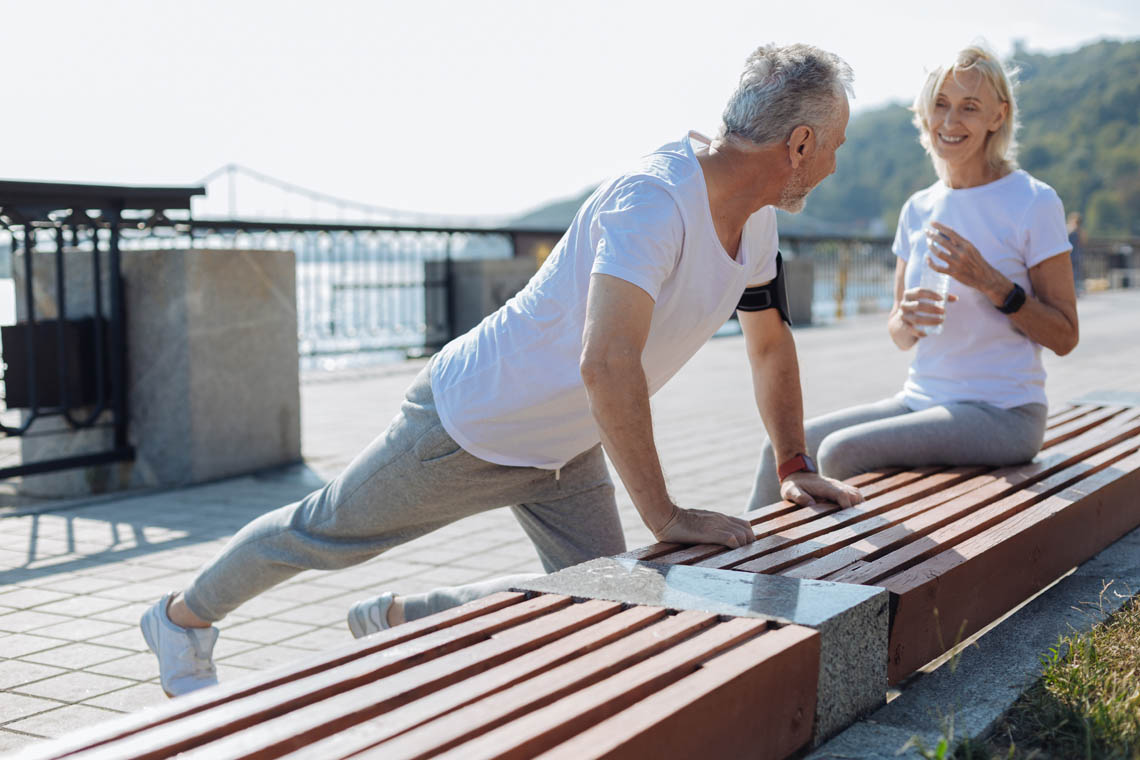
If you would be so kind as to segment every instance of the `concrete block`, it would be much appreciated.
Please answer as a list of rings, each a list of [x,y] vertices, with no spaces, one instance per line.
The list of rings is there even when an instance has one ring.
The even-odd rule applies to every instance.
[[[808,626],[821,632],[820,676],[813,740],[815,746],[884,702],[887,688],[887,667],[889,606],[887,592],[882,588],[686,566],[668,565],[615,558],[601,558],[523,583],[519,589],[666,607],[681,610],[701,610],[735,616],[754,617]]]
[[[300,414],[295,270],[293,252],[237,250],[122,251],[127,337],[129,440],[136,449],[135,461],[24,478],[21,489],[31,495],[65,497],[129,488],[185,485],[241,474],[300,460]],[[29,461],[110,449],[111,429],[70,430],[61,417],[37,420],[37,430],[54,434],[22,439],[24,461]],[[65,255],[68,318],[94,314],[90,253],[69,250]],[[54,317],[54,253],[44,253],[35,257],[34,296],[40,318]]]

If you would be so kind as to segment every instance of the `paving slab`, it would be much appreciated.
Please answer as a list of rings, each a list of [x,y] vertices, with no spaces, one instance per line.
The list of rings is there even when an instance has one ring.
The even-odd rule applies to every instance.
[[[117,717],[123,714],[123,712],[85,705],[66,705],[6,724],[12,730],[25,731],[43,736],[56,736]]]
[[[67,644],[24,656],[22,661],[69,669],[89,669],[97,665],[127,656],[131,653],[124,649],[96,644],[84,641]]]
[[[65,669],[14,659],[0,661],[0,690],[14,689],[33,682],[64,673]]]

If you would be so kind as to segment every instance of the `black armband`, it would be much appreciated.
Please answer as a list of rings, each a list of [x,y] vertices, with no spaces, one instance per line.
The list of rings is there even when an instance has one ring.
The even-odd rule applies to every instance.
[[[781,254],[777,252],[776,260],[777,270],[776,277],[765,285],[746,288],[736,307],[737,311],[750,312],[760,311],[772,308],[778,309],[782,319],[787,324],[791,324],[784,271]]]

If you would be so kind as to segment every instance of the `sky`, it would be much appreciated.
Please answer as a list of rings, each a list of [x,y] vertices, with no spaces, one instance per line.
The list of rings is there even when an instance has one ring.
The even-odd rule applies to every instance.
[[[231,162],[313,190],[375,206],[456,218],[509,216],[580,192],[690,129],[713,133],[746,56],[760,43],[808,42],[840,54],[855,70],[854,114],[892,102],[910,102],[926,71],[980,36],[1004,56],[1013,51],[1015,39],[1034,52],[1070,50],[1097,39],[1140,39],[1140,2],[1128,0],[961,0],[952,3],[818,0],[811,2],[632,0],[306,0],[112,0],[88,1],[0,0],[0,54],[7,94],[0,123],[0,179],[191,186]],[[207,198],[195,203],[196,216],[359,218],[361,213],[270,188],[242,174],[231,181],[223,174],[209,183]],[[401,213],[392,219],[427,218]]]

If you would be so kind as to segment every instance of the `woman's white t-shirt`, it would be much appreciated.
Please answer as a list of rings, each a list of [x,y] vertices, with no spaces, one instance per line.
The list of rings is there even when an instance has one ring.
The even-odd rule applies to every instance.
[[[906,288],[918,287],[922,259],[929,251],[925,231],[934,220],[951,228],[973,244],[989,264],[1033,295],[1028,269],[1070,249],[1062,204],[1054,189],[1020,169],[988,184],[955,190],[940,181],[912,196],[903,206],[892,251],[907,263],[905,276]],[[981,401],[1004,409],[1031,403],[1047,403],[1044,389],[1045,373],[1040,356],[1040,346],[1015,329],[1008,316],[998,311],[981,292],[950,279],[950,292],[960,299],[949,304],[942,333],[920,338],[901,397],[914,410],[954,401]]]
[[[600,441],[579,370],[589,282],[594,272],[632,282],[655,300],[649,336],[641,358],[651,395],[661,388],[730,317],[746,286],[775,278],[778,235],[774,210],[767,206],[748,218],[736,260],[728,256],[714,230],[703,173],[694,152],[709,140],[691,132],[686,138],[666,145],[644,158],[635,170],[605,183],[587,200],[546,262],[523,290],[469,332],[446,345],[432,364],[431,382],[438,413],[445,429],[468,453],[497,464],[555,469]]]

